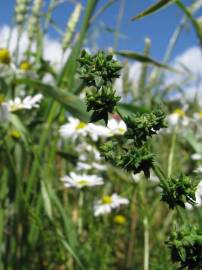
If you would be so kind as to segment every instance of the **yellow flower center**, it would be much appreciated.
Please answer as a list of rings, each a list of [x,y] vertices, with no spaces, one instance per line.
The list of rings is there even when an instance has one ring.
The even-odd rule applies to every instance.
[[[88,181],[84,179],[82,179],[78,181],[78,184],[82,186],[88,184]]]
[[[174,113],[178,115],[180,117],[184,117],[185,115],[185,113],[182,109],[178,108],[176,109],[175,109]]]
[[[20,68],[21,70],[26,71],[30,70],[31,68],[31,63],[27,61],[23,61],[22,63],[21,61]]]
[[[15,139],[19,139],[21,136],[20,132],[16,130],[14,130],[10,132],[10,136]]]
[[[123,128],[119,128],[118,131],[122,134],[124,134],[126,130]]]
[[[112,197],[110,196],[105,195],[104,197],[103,195],[102,202],[104,204],[111,204],[112,202]]]
[[[202,118],[202,111],[199,112],[199,117]]]
[[[114,218],[115,223],[122,225],[126,223],[126,218],[122,215],[116,215]]]
[[[82,129],[86,127],[86,123],[85,123],[81,121],[80,121],[78,125],[76,127],[77,130]]]
[[[0,95],[0,106],[4,101],[5,100],[3,95]]]
[[[9,64],[11,60],[9,51],[7,50],[9,49],[0,49],[0,62],[4,64]]]

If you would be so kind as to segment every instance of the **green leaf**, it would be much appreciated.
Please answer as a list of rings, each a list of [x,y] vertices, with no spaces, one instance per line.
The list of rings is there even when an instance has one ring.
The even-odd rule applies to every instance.
[[[138,62],[150,64],[156,66],[160,68],[166,69],[170,71],[179,73],[179,71],[175,69],[168,65],[164,64],[163,64],[152,58],[143,54],[135,52],[129,51],[115,51],[114,53],[120,56],[130,59],[138,61]]]
[[[89,122],[90,116],[90,114],[86,112],[86,106],[84,102],[78,97],[68,92],[65,92],[59,89],[48,84],[41,83],[41,81],[23,78],[22,79],[18,79],[14,82],[17,84],[24,84],[33,88],[39,91],[45,95],[52,98],[57,101],[63,106],[67,109],[68,112],[72,113],[72,115],[76,117],[85,122]]]
[[[190,11],[181,1],[177,0],[176,1],[176,3],[178,6],[184,13],[188,18],[190,21],[195,30],[201,44],[202,44],[202,36],[201,32],[200,27],[196,19],[195,19]]]
[[[49,195],[48,187],[47,189],[45,182],[44,184],[44,181],[41,181],[41,188],[42,196],[44,203],[44,207],[47,214],[50,219],[52,220],[52,207]]]
[[[161,9],[174,2],[174,0],[161,0],[156,3],[152,5],[144,11],[137,15],[132,18],[132,20],[135,20],[140,19],[153,13],[157,12]]]

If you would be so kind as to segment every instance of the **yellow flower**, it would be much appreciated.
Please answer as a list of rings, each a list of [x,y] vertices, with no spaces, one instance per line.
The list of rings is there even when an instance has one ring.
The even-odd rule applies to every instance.
[[[122,225],[126,223],[126,218],[122,215],[116,215],[114,218],[114,222],[120,225]]]
[[[10,133],[10,135],[12,138],[17,140],[20,139],[21,135],[19,131],[15,130],[12,130]]]
[[[106,195],[102,197],[102,203],[105,204],[111,204],[112,202],[112,197],[107,195]]]
[[[27,71],[31,69],[31,63],[30,62],[25,60],[26,61],[22,61],[20,65],[20,69],[24,71]]]
[[[77,130],[85,128],[87,126],[86,123],[85,123],[81,121],[77,124],[76,128]]]
[[[3,95],[0,95],[0,106],[4,101],[5,99]]]
[[[9,64],[11,60],[10,53],[8,49],[2,48],[0,50],[0,63],[7,64]]]
[[[178,108],[176,109],[175,109],[174,113],[178,115],[180,117],[184,117],[185,115],[185,113],[182,109]]]

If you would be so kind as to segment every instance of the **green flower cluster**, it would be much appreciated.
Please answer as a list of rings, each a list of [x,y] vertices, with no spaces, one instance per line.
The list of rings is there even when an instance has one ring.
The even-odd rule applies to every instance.
[[[152,168],[155,162],[154,155],[150,150],[148,146],[147,139],[154,134],[161,128],[166,127],[165,120],[165,114],[159,109],[149,113],[137,113],[123,118],[127,126],[127,132],[122,136],[121,143],[119,137],[115,137],[101,147],[101,152],[106,159],[116,166],[132,172],[135,174],[143,171],[146,177],[150,177],[150,168]]]
[[[157,134],[158,131],[162,128],[168,127],[167,126],[165,122],[165,114],[162,110],[158,109],[154,111],[149,113],[137,113],[131,117],[132,116],[128,116],[124,118],[125,123],[126,121],[127,127],[127,131],[125,135],[128,139],[133,139],[136,145],[141,145],[146,141],[148,137],[152,136],[153,134]]]
[[[128,171],[132,171],[134,174],[138,173],[142,171],[144,172],[146,177],[149,177],[150,173],[150,169],[152,166],[154,162],[154,154],[149,151],[147,147],[136,147],[127,141],[125,141],[124,145],[122,145],[114,138],[114,139],[109,141],[102,146],[101,148],[101,152],[105,159],[111,162],[114,166],[119,167]]]
[[[193,205],[195,204],[195,193],[197,188],[198,182],[197,180],[194,180],[189,177],[182,174],[178,177],[180,178],[175,178],[171,177],[171,178],[167,180],[167,184],[166,188],[165,186],[161,184],[162,189],[163,188],[162,192],[162,196],[161,200],[167,203],[171,209],[173,209],[177,206],[181,206],[181,207],[185,208],[185,203],[189,203]]]
[[[103,86],[98,90],[94,88],[90,89],[86,94],[87,104],[87,111],[91,111],[92,110],[94,111],[91,118],[91,122],[95,122],[100,120],[102,119],[104,120],[106,125],[107,125],[108,119],[108,113],[112,113],[117,103],[120,99],[120,97],[115,95],[115,90],[110,86]]]
[[[154,154],[150,152],[147,141],[147,139],[158,132],[160,128],[166,127],[165,120],[165,114],[159,109],[152,112],[140,114],[141,113],[132,114],[126,117],[122,117],[127,126],[127,132],[121,137],[117,136],[112,139],[110,138],[108,142],[102,146],[100,150],[105,159],[111,162],[113,165],[134,173],[140,173],[142,170],[147,178],[150,174],[150,169],[154,163]],[[88,89],[86,96],[87,111],[93,111],[91,118],[91,122],[95,122],[99,120],[103,119],[107,126],[108,120],[108,113],[112,113],[120,99],[113,88],[112,83],[114,79],[119,77],[119,73],[121,66],[118,62],[113,60],[111,55],[105,55],[104,51],[100,51],[94,55],[89,54],[83,49],[81,56],[78,60],[80,67],[78,71]]]
[[[102,51],[98,51],[98,53],[94,55],[89,54],[85,51],[87,50],[82,50],[81,55],[78,61],[80,65],[78,72],[80,74],[80,78],[83,79],[83,80],[88,87],[93,86],[97,88],[101,88],[104,84],[105,86],[113,82],[114,79],[119,77],[119,71],[120,71],[122,67],[119,63],[118,61],[113,60],[113,56],[110,54],[106,54]]]
[[[106,126],[108,122],[108,113],[112,113],[117,103],[120,99],[120,97],[115,95],[115,91],[112,86],[113,80],[119,77],[119,72],[122,67],[118,61],[113,60],[113,56],[110,54],[106,54],[102,51],[99,51],[97,54],[93,55],[88,54],[84,49],[78,61],[80,65],[78,72],[85,85],[89,88],[86,95],[87,111],[93,111],[91,118],[91,122],[95,122],[104,119]]]
[[[179,263],[180,265],[178,269],[198,270],[202,270],[202,227],[198,228],[194,227],[186,227],[173,231],[171,234],[168,241],[166,242],[168,246],[171,250],[171,254],[172,260],[175,263]]]

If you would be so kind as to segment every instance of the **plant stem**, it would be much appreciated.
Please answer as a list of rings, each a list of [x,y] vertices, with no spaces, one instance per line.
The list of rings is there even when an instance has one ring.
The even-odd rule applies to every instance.
[[[168,159],[168,169],[167,176],[170,177],[172,173],[173,163],[174,156],[175,150],[177,136],[178,126],[178,124],[175,128],[174,132],[172,136],[172,138],[171,147]]]
[[[149,235],[148,224],[148,220],[146,216],[143,221],[144,225],[144,270],[149,270]]]

